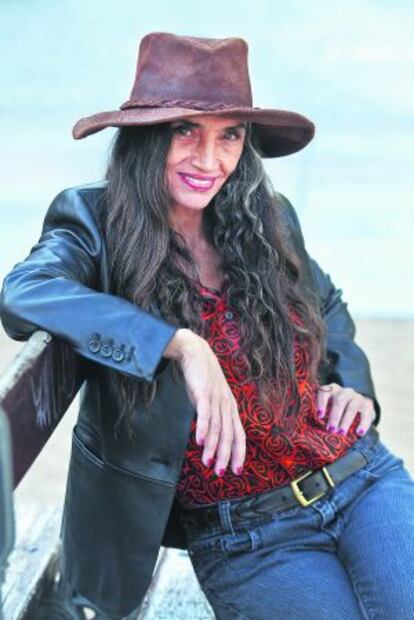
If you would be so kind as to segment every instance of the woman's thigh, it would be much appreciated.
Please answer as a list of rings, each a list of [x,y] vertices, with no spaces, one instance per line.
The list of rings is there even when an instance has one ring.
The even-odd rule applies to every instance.
[[[211,605],[218,620],[242,619],[247,620],[335,620],[363,620],[363,616],[358,601],[342,564],[334,554],[319,551],[287,550],[285,553],[274,554],[271,563],[267,562],[266,568],[258,564],[248,573],[239,570],[236,562],[229,565],[226,571],[220,571],[206,584],[200,583]]]
[[[382,443],[372,463],[357,474],[369,484],[359,500],[348,505],[342,514],[343,528],[338,540],[338,555],[345,565],[358,597],[365,610],[368,619],[391,619],[406,620],[414,618],[414,481],[404,465],[404,461],[395,455]]]
[[[333,620],[360,620],[364,618],[347,573],[336,553],[331,537],[318,529],[316,515],[299,507],[277,516],[270,522],[257,526],[236,529],[234,534],[230,533],[211,538],[200,545],[190,545],[190,556],[200,584],[219,620],[245,619],[254,620]]]
[[[218,618],[283,619],[309,618],[325,619],[403,620],[414,617],[414,483],[402,460],[390,452],[382,442],[372,444],[367,440],[359,440],[358,447],[369,459],[369,463],[308,508],[297,507],[270,516],[267,523],[238,525],[234,531],[226,518],[227,529],[212,536],[195,536],[190,554],[198,579]]]

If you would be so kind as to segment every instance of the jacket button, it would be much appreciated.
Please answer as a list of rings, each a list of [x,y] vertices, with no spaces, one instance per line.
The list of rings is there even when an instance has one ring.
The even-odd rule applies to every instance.
[[[232,319],[234,315],[233,314],[231,311],[227,311],[226,313],[225,311],[225,318],[229,319],[230,320]]]
[[[124,360],[125,356],[124,352],[120,349],[114,349],[113,354],[112,352],[112,357],[115,362],[121,362]]]
[[[100,342],[96,339],[91,339],[88,343],[88,347],[91,352],[95,353],[99,352],[99,351],[101,348]]]
[[[110,345],[106,344],[105,344],[101,346],[100,352],[103,357],[110,357],[112,354],[112,348]]]

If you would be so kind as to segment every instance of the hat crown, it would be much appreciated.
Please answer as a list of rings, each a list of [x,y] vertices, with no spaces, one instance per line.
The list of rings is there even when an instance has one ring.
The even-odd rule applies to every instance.
[[[163,32],[153,32],[143,37],[139,49],[135,80],[129,99],[121,108],[132,107],[135,102],[142,106],[145,100],[152,101],[160,100],[171,101],[175,100],[203,102],[207,105],[232,105],[252,107],[251,88],[247,62],[248,46],[243,38],[226,38],[218,39],[181,36]]]

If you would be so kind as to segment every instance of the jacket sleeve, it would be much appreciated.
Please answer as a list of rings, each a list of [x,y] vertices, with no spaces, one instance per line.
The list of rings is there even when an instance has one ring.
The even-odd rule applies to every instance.
[[[179,327],[151,314],[122,298],[99,291],[102,238],[91,210],[87,204],[85,194],[77,188],[65,189],[54,198],[46,214],[40,239],[25,260],[16,264],[5,278],[0,295],[0,317],[6,333],[15,340],[26,340],[36,329],[42,329],[68,342],[82,356],[133,376],[151,381],[170,361],[162,357],[163,352]]]
[[[371,373],[369,361],[361,348],[355,342],[356,329],[355,324],[348,310],[347,304],[342,297],[343,291],[334,285],[329,274],[325,273],[316,261],[307,254],[299,220],[294,208],[284,195],[278,193],[278,198],[286,211],[287,225],[291,230],[290,235],[294,240],[295,247],[300,249],[305,269],[309,271],[310,279],[316,292],[326,328],[326,352],[330,363],[323,373],[324,384],[334,382],[344,387],[351,387],[357,392],[369,397],[373,400],[375,411],[374,425],[378,426],[381,414],[381,409],[377,399]]]

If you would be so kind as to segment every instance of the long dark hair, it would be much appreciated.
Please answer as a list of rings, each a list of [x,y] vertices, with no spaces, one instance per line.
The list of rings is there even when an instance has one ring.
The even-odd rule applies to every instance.
[[[203,212],[203,233],[219,254],[230,306],[243,320],[239,322],[241,355],[249,371],[249,381],[256,381],[262,405],[269,410],[277,402],[281,404],[284,427],[292,429],[300,400],[295,367],[294,338],[305,342],[308,355],[305,361],[313,381],[318,382],[318,367],[323,356],[324,326],[317,303],[311,302],[298,285],[300,266],[298,258],[286,241],[280,204],[265,171],[248,123],[243,151],[236,168]],[[101,214],[110,264],[111,291],[148,311],[155,306],[163,319],[172,324],[188,328],[205,338],[206,325],[200,318],[202,299],[195,283],[199,278],[198,266],[184,239],[169,223],[169,199],[166,184],[165,166],[172,135],[170,123],[156,125],[121,127],[115,135],[105,176],[107,182],[105,206]],[[149,406],[156,394],[157,378],[150,382],[114,371],[111,376],[113,392],[119,403],[120,414],[118,422],[124,421],[129,430],[139,400]],[[181,372],[177,362],[171,360],[173,376],[179,380]]]

